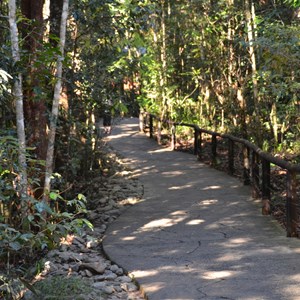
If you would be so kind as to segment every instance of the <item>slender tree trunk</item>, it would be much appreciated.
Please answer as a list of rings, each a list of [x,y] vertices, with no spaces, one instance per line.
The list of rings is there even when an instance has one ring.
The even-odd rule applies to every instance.
[[[230,89],[230,97],[229,101],[231,101],[233,97],[232,92],[232,91],[234,88],[233,82],[234,62],[234,36],[235,32],[234,27],[234,20],[231,19],[233,18],[229,18],[228,25],[227,35],[228,45],[229,43],[228,50],[228,73],[227,78]],[[231,7],[234,5],[233,0],[228,0],[228,6]]]
[[[62,81],[62,63],[64,55],[64,50],[66,35],[66,28],[67,24],[68,10],[69,0],[64,0],[63,5],[61,21],[60,32],[60,49],[61,55],[59,55],[57,59],[56,72],[56,81],[54,89],[54,94],[52,108],[52,112],[50,118],[50,129],[49,133],[47,153],[46,160],[45,181],[44,188],[44,201],[48,200],[48,196],[51,188],[51,176],[53,171],[54,153],[54,149],[55,139],[59,109],[59,102],[61,93]]]
[[[19,152],[18,161],[20,168],[20,183],[21,207],[21,212],[23,219],[26,215],[27,206],[24,201],[27,195],[28,182],[27,177],[26,149],[25,127],[24,122],[23,101],[22,84],[22,74],[18,73],[15,79],[13,93],[15,99],[16,107],[17,128],[17,132],[19,147]],[[9,21],[10,27],[11,43],[12,55],[14,64],[17,64],[20,60],[19,42],[18,31],[16,20],[16,0],[9,0]]]
[[[166,22],[166,13],[165,0],[161,0],[161,7],[162,11],[161,22],[161,38],[162,42],[161,53],[161,60],[162,68],[160,82],[160,87],[162,95],[161,94],[162,99],[162,103],[161,118],[165,118],[166,114],[168,110],[168,102],[166,93],[167,79],[167,46],[166,41],[167,43]]]
[[[248,0],[245,0],[245,9],[247,26],[248,36],[249,48],[249,52],[252,70],[253,95],[255,107],[257,107],[258,97],[258,84],[256,76],[257,76],[256,58],[254,46],[255,38],[254,20],[255,16],[253,15],[255,12],[254,8],[254,4]]]
[[[278,143],[278,138],[279,134],[278,128],[279,130],[279,125],[277,119],[277,109],[275,101],[273,104],[272,102],[272,106],[270,114],[270,125],[272,132],[273,137],[276,144]]]
[[[259,102],[258,84],[257,75],[256,56],[255,51],[254,44],[256,37],[254,20],[255,22],[255,13],[254,4],[252,0],[245,0],[245,13],[247,25],[249,49],[250,62],[251,62],[252,81],[253,89],[252,87],[253,95],[254,113],[252,123],[256,125],[254,125],[254,132],[256,139],[256,143],[261,147],[263,143],[264,138],[261,133],[262,133],[262,126],[260,114]]]

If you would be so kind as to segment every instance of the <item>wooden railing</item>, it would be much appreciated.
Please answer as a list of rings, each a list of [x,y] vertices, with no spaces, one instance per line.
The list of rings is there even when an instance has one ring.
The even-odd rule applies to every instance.
[[[239,138],[229,134],[223,134],[201,128],[195,124],[182,123],[169,120],[162,120],[155,115],[143,112],[140,115],[140,131],[149,130],[150,139],[155,137],[160,144],[162,134],[161,133],[163,123],[170,129],[168,134],[170,139],[171,149],[176,150],[176,129],[179,125],[191,128],[194,135],[193,152],[201,161],[203,153],[203,136],[204,134],[210,137],[210,164],[216,167],[218,159],[218,147],[222,139],[222,147],[225,145],[227,155],[227,170],[228,174],[232,175],[236,172],[235,157],[236,151],[242,152],[242,179],[244,184],[252,186],[252,197],[262,199],[262,213],[265,215],[270,214],[271,196],[271,168],[278,167],[282,170],[285,175],[285,210],[286,216],[285,225],[287,233],[287,237],[298,237],[298,232],[299,216],[297,210],[299,205],[298,201],[300,170],[300,164],[292,164],[284,160],[263,151],[258,147],[247,140]]]

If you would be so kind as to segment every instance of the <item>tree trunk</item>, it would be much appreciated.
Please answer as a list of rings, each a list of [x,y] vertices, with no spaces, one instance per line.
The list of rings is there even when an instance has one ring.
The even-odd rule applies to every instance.
[[[166,94],[167,80],[167,46],[166,42],[167,38],[166,29],[166,15],[165,0],[161,0],[161,8],[162,12],[161,21],[161,40],[162,44],[161,51],[161,67],[162,67],[160,76],[160,87],[162,95],[161,94],[162,99],[162,103],[161,118],[165,118],[166,114],[168,111],[168,103]]]
[[[56,81],[55,85],[51,116],[50,119],[50,129],[49,133],[47,153],[46,160],[45,181],[44,188],[44,201],[48,201],[48,197],[51,187],[51,176],[53,171],[54,153],[54,148],[56,131],[58,115],[59,111],[59,102],[61,93],[62,81],[62,63],[64,55],[64,50],[66,35],[66,31],[68,12],[68,8],[69,2],[68,0],[64,0],[63,5],[61,21],[60,30],[60,55],[57,59],[56,72]]]
[[[22,79],[22,74],[18,73],[15,79],[14,83],[13,94],[15,99],[16,105],[16,110],[17,132],[19,147],[19,152],[18,161],[20,169],[20,184],[21,206],[21,210],[22,218],[26,217],[27,210],[27,206],[25,202],[25,199],[27,195],[28,182],[27,177],[26,149],[24,118],[23,107]],[[9,21],[10,27],[11,43],[12,55],[14,64],[17,64],[20,60],[19,41],[18,34],[18,30],[16,20],[16,0],[9,0]]]
[[[63,5],[63,0],[51,0],[50,3],[50,18],[49,16],[50,22],[50,35],[54,35],[58,37],[59,37],[60,33],[60,28],[61,20]]]
[[[261,133],[262,133],[262,127],[260,115],[259,101],[258,86],[257,75],[256,58],[254,45],[255,39],[255,23],[254,25],[255,17],[255,12],[254,5],[253,1],[249,0],[245,0],[245,14],[247,25],[247,29],[249,48],[249,53],[251,65],[252,86],[253,95],[254,113],[252,122],[254,125],[254,133],[256,140],[257,146],[262,147],[263,142],[264,138]]]
[[[256,58],[254,46],[255,37],[254,26],[254,20],[255,16],[254,15],[255,11],[254,8],[254,4],[248,0],[245,0],[245,10],[247,26],[248,39],[249,47],[249,52],[251,64],[252,72],[253,93],[254,104],[256,108],[257,107],[258,97],[258,84],[256,76],[257,76]]]
[[[29,147],[35,147],[35,151],[37,159],[45,160],[46,156],[47,142],[46,127],[47,129],[47,109],[45,96],[39,93],[41,89],[41,79],[40,74],[44,66],[37,67],[36,63],[39,59],[38,54],[42,49],[43,36],[44,32],[43,15],[43,8],[44,0],[21,0],[21,9],[23,16],[30,21],[25,20],[22,25],[22,30],[24,41],[24,47],[28,52],[28,66],[27,77],[24,83],[23,89],[24,101],[24,109],[26,124],[26,130],[28,139],[27,142]]]
[[[228,25],[227,35],[228,45],[229,43],[228,50],[228,73],[227,78],[229,86],[229,93],[230,97],[229,101],[233,101],[233,90],[235,90],[235,86],[233,83],[234,63],[234,39],[235,31],[234,26],[235,26],[233,18],[229,18]],[[228,6],[231,7],[234,5],[233,0],[228,0]]]

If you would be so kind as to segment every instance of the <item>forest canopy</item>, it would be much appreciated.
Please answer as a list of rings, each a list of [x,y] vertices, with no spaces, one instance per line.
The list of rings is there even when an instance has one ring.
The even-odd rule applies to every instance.
[[[140,107],[165,117],[179,120],[195,122],[202,126],[226,132],[232,132],[249,139],[268,150],[297,152],[299,148],[299,17],[299,1],[289,0],[252,1],[244,0],[204,1],[135,0],[117,1],[71,1],[68,17],[62,84],[62,96],[60,100],[60,116],[66,118],[69,127],[76,122],[90,124],[94,115],[99,116],[107,106],[114,113],[125,111],[132,115],[137,115]],[[23,77],[24,111],[28,145],[36,147],[37,158],[45,159],[47,144],[45,131],[49,120],[48,114],[52,101],[54,83],[55,59],[58,52],[60,15],[63,0],[31,1],[17,1],[17,12],[21,59],[18,65]],[[14,100],[11,95],[11,76],[15,76],[16,69],[12,62],[8,23],[8,1],[3,1],[1,5],[1,82],[1,128],[14,128]]]

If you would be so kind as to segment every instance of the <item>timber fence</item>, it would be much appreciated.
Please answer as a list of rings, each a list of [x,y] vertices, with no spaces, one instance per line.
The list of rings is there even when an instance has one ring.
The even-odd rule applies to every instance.
[[[181,122],[175,122],[171,120],[162,120],[156,115],[145,112],[141,112],[140,117],[140,131],[147,132],[148,130],[150,138],[155,138],[160,144],[162,140],[162,127],[168,128],[167,133],[163,133],[168,137],[172,150],[176,150],[177,146],[176,137],[176,131],[177,127],[182,126],[186,127],[193,131],[193,153],[199,160],[203,160],[205,155],[209,162],[213,167],[217,167],[220,162],[221,156],[224,161],[223,165],[228,174],[233,175],[239,172],[244,184],[252,186],[252,197],[258,199],[262,199],[262,214],[266,215],[270,214],[274,199],[272,195],[277,191],[284,200],[284,210],[285,218],[283,222],[287,233],[287,237],[299,237],[299,200],[300,194],[299,190],[300,170],[300,165],[291,163],[265,152],[255,145],[247,140],[228,134],[223,134],[201,128],[198,125]],[[273,181],[275,176],[280,179],[279,182]],[[279,187],[283,180],[283,188]],[[207,149],[209,149],[208,154],[207,158]]]

